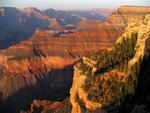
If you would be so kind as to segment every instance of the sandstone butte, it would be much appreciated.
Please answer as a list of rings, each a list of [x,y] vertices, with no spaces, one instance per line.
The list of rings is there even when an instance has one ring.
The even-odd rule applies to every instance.
[[[116,40],[118,36],[121,36],[129,20],[133,18],[141,19],[150,11],[150,7],[135,7],[123,6],[113,13],[103,22],[98,25],[97,29],[91,31],[81,32],[77,32],[61,37],[55,37],[51,35],[50,31],[46,30],[37,30],[32,37],[32,38],[26,41],[23,41],[19,44],[12,46],[8,49],[0,50],[0,84],[1,102],[0,107],[4,112],[8,110],[16,112],[22,109],[26,109],[30,104],[34,98],[39,99],[61,99],[65,97],[69,92],[70,88],[72,84],[73,71],[73,67],[74,63],[78,62],[83,56],[90,56],[99,52],[104,49],[110,47]],[[8,108],[9,106],[9,110],[4,108]]]

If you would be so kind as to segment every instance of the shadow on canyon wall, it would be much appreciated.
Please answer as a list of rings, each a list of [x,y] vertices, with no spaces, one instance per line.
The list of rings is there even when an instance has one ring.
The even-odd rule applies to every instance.
[[[72,84],[73,72],[73,65],[69,65],[61,69],[57,70],[53,69],[49,72],[47,74],[43,73],[42,73],[35,75],[28,75],[27,77],[23,76],[20,76],[8,78],[0,78],[0,84],[2,89],[0,89],[0,112],[3,113],[19,113],[20,110],[24,110],[22,111],[29,109],[30,107],[31,102],[35,99],[40,99],[57,100],[61,100],[65,98],[69,95],[69,91]]]

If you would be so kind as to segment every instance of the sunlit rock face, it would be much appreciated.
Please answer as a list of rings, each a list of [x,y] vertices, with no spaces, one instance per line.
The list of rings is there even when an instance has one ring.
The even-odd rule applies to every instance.
[[[150,46],[150,14],[146,13],[146,17],[142,18],[137,17],[136,19],[132,19],[128,20],[128,25],[125,29],[124,33],[118,38],[114,47],[107,53],[107,51],[98,55],[94,55],[89,58],[83,57],[82,62],[77,63],[74,67],[74,73],[73,84],[71,88],[70,93],[71,94],[70,99],[72,106],[72,113],[104,113],[118,113],[122,112],[129,113],[144,112],[148,110],[147,105],[148,107],[149,98],[144,104],[141,98],[146,98],[149,94],[148,85],[148,81],[150,81],[149,74],[149,66]],[[121,7],[120,11],[127,11],[128,7]],[[148,88],[146,93],[143,89]],[[124,51],[121,55],[119,51]],[[145,76],[148,80],[143,80]],[[130,10],[135,8],[129,7]],[[142,13],[146,10],[142,11],[139,13]],[[119,58],[120,60],[115,61]],[[137,7],[140,9],[142,7]],[[135,103],[138,102],[138,105]]]
[[[116,33],[121,35],[124,31],[126,25],[127,27],[128,22],[133,19],[139,19],[139,20],[144,18],[144,16],[150,12],[150,7],[133,6],[132,6],[122,6],[120,7],[110,15],[107,17],[103,24],[99,24],[98,28],[103,31],[106,30],[108,33],[109,35],[110,33],[110,37],[114,35],[113,33]],[[115,42],[117,38],[118,37],[112,39],[114,39],[113,41]],[[110,29],[107,31],[108,27]]]
[[[127,25],[128,21],[133,18],[136,19],[143,19],[145,15],[149,13],[150,9],[150,7],[146,7],[142,6],[144,7],[137,6],[133,7],[135,6],[122,6],[118,8],[116,12],[112,13],[112,15],[107,18],[107,21],[111,23],[122,25]]]

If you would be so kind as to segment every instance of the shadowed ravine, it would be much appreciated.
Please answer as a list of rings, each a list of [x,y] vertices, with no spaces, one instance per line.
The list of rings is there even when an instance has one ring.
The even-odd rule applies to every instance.
[[[46,73],[40,73],[36,75],[21,76],[5,78],[6,77],[1,77],[0,80],[0,89],[3,90],[3,94],[1,91],[1,97],[0,99],[2,99],[0,102],[0,112],[3,113],[19,113],[20,110],[26,110],[30,108],[30,104],[33,100],[34,99],[42,99],[57,100],[61,100],[65,98],[65,97],[69,95],[69,90],[71,86],[72,82],[73,69],[73,65],[68,65],[62,69],[56,70],[51,70],[50,72]],[[9,90],[9,94],[8,92]]]

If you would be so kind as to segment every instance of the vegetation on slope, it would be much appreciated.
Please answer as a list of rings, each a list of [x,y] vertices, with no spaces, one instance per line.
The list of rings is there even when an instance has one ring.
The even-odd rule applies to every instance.
[[[135,53],[135,49],[137,38],[137,33],[132,33],[131,36],[127,37],[123,37],[121,42],[120,42],[115,45],[114,46],[112,50],[108,52],[109,51],[104,51],[97,55],[91,58],[93,60],[97,62],[98,63],[94,64],[94,68],[96,69],[93,74],[92,66],[91,68],[88,64],[83,63],[83,62],[77,65],[80,71],[81,71],[81,75],[86,75],[87,77],[83,86],[83,88],[88,95],[88,99],[91,101],[95,102],[102,103],[103,106],[106,106],[110,104],[111,103],[120,104],[120,103],[123,99],[124,95],[128,94],[129,93],[133,93],[134,91],[134,87],[133,82],[135,82],[136,78],[137,73],[138,75],[139,69],[139,64],[136,64],[132,67],[133,69],[131,73],[130,77],[125,79],[126,74],[127,76],[128,68],[128,62],[134,57]]]
[[[109,71],[115,68],[119,68],[123,66],[128,63],[128,62],[132,57],[133,59],[133,57],[135,53],[135,47],[137,39],[137,35],[136,33],[132,33],[131,36],[131,38],[125,37],[124,36],[121,43],[116,43],[118,44],[114,45],[114,49],[113,50],[108,52],[109,51],[103,51],[99,54],[92,57],[91,59],[92,59],[97,62],[94,66],[97,70],[96,70],[95,74],[101,74]],[[86,75],[91,75],[92,68],[86,64],[82,62],[81,61],[78,65],[78,68],[83,72],[81,72],[83,75],[88,74]]]

